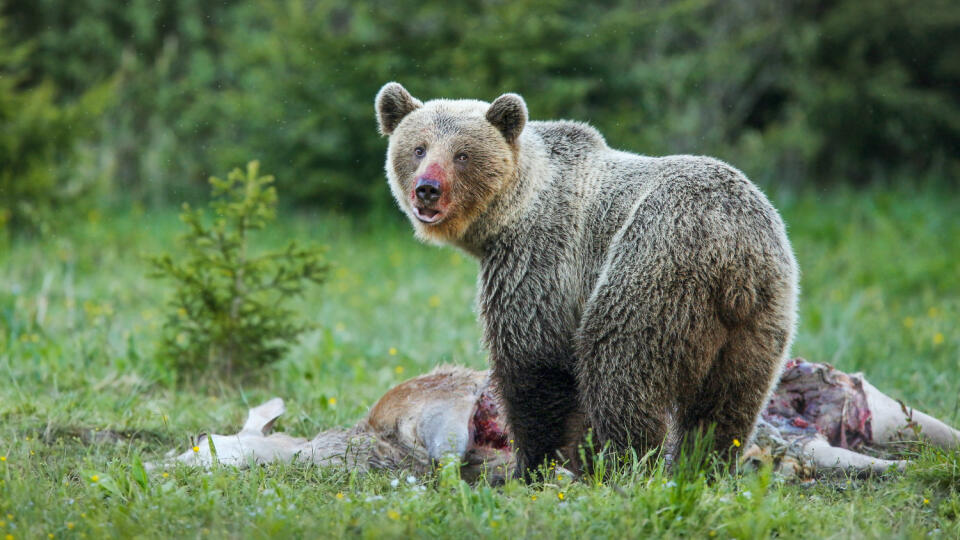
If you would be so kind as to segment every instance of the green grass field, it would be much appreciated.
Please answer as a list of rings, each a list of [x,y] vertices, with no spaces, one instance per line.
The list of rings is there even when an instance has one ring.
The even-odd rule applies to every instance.
[[[303,465],[275,465],[244,471],[222,468],[205,473],[183,468],[141,477],[137,463],[154,459],[172,448],[187,449],[190,437],[202,432],[228,433],[242,423],[246,408],[274,395],[284,397],[289,408],[277,428],[305,437],[330,427],[352,424],[389,386],[447,361],[481,368],[486,362],[473,309],[477,264],[456,251],[420,245],[399,217],[356,222],[344,216],[288,215],[260,240],[267,245],[293,237],[330,246],[331,278],[296,306],[304,318],[321,325],[255,383],[179,382],[154,359],[168,285],[148,279],[142,254],[170,248],[179,230],[176,214],[133,211],[90,215],[56,237],[0,243],[0,535],[17,538],[133,536],[152,537],[325,537],[329,536],[642,537],[881,537],[960,536],[960,455],[922,451],[906,473],[883,478],[822,481],[805,487],[762,473],[706,481],[701,474],[664,478],[657,468],[625,470],[600,486],[585,483],[467,487],[448,475],[408,483],[405,474],[364,476]],[[880,389],[955,425],[960,422],[960,195],[943,190],[902,189],[773,195],[787,222],[802,271],[801,318],[793,354],[865,374]],[[91,440],[90,429],[129,433],[129,440]]]

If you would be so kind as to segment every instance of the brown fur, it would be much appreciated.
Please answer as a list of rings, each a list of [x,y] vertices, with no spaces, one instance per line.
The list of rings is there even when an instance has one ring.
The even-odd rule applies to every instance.
[[[717,449],[728,450],[735,439],[744,444],[751,436],[759,411],[780,371],[793,336],[798,273],[782,220],[762,193],[737,170],[715,159],[695,156],[648,157],[612,150],[593,127],[573,122],[530,122],[521,97],[508,93],[490,104],[472,100],[419,102],[395,82],[382,88],[376,99],[380,131],[390,137],[386,173],[398,205],[409,216],[419,239],[456,245],[481,260],[479,306],[492,369],[516,442],[520,469],[526,471],[568,445],[570,428],[581,414],[600,442],[645,451],[662,443],[669,432],[677,444],[687,435],[714,425]],[[443,195],[437,203],[418,201],[413,191],[418,180],[439,177]],[[399,120],[396,103],[408,104]]]

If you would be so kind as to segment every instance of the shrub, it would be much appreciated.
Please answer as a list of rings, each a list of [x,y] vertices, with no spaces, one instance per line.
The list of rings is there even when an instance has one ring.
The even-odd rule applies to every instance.
[[[217,111],[217,99],[213,96],[229,79],[221,60],[223,38],[233,33],[233,12],[250,0],[180,0],[119,2],[112,0],[0,0],[0,9],[11,21],[6,33],[13,42],[30,42],[32,51],[22,76],[29,85],[45,81],[56,88],[58,99],[73,99],[105,81],[111,81],[114,90],[109,107],[97,119],[98,132],[91,145],[97,171],[115,180],[123,197],[131,197],[155,204],[202,198],[208,176],[241,161],[213,161],[205,144],[215,123],[226,121]]]
[[[110,89],[107,85],[95,87],[70,104],[56,104],[56,89],[49,83],[31,84],[26,81],[25,68],[31,50],[28,45],[7,46],[3,37],[6,27],[4,20],[0,18],[0,234],[10,231],[48,231],[56,215],[62,220],[64,210],[78,209],[77,203],[95,187],[94,178],[82,174],[66,173],[76,162],[75,151],[80,140],[93,134],[93,119],[105,105]]]
[[[176,286],[164,326],[163,351],[179,370],[194,371],[205,369],[222,370],[228,377],[236,370],[258,368],[278,359],[286,349],[309,325],[296,322],[292,311],[285,306],[290,299],[300,296],[308,282],[321,283],[325,278],[327,267],[318,248],[301,248],[291,241],[283,250],[251,255],[249,244],[251,234],[262,229],[275,218],[277,199],[273,176],[259,176],[259,162],[251,161],[245,171],[236,168],[224,180],[214,177],[210,179],[214,201],[209,205],[215,217],[209,224],[204,211],[185,204],[181,218],[189,230],[179,239],[188,256],[178,262],[169,254],[151,257],[155,277],[172,280]]]

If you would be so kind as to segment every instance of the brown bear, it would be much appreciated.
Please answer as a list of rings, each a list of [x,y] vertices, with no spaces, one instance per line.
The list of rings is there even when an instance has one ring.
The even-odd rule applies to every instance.
[[[566,435],[587,424],[598,442],[645,452],[669,440],[668,452],[688,434],[713,426],[716,449],[728,452],[750,440],[758,415],[780,372],[794,334],[798,270],[781,218],[765,196],[738,170],[716,159],[696,156],[650,157],[612,149],[592,126],[572,121],[528,122],[526,104],[520,96],[506,93],[491,103],[473,100],[418,101],[397,83],[387,83],[374,100],[380,132],[389,137],[386,172],[393,195],[422,240],[455,245],[480,260],[478,305],[492,370],[515,441],[519,472],[528,473],[563,446]]]

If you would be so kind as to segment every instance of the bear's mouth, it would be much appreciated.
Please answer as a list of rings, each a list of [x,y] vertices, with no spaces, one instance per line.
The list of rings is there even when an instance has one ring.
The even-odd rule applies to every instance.
[[[433,224],[439,222],[443,216],[441,210],[426,208],[421,208],[417,206],[413,206],[414,213],[418,220],[427,224]]]

